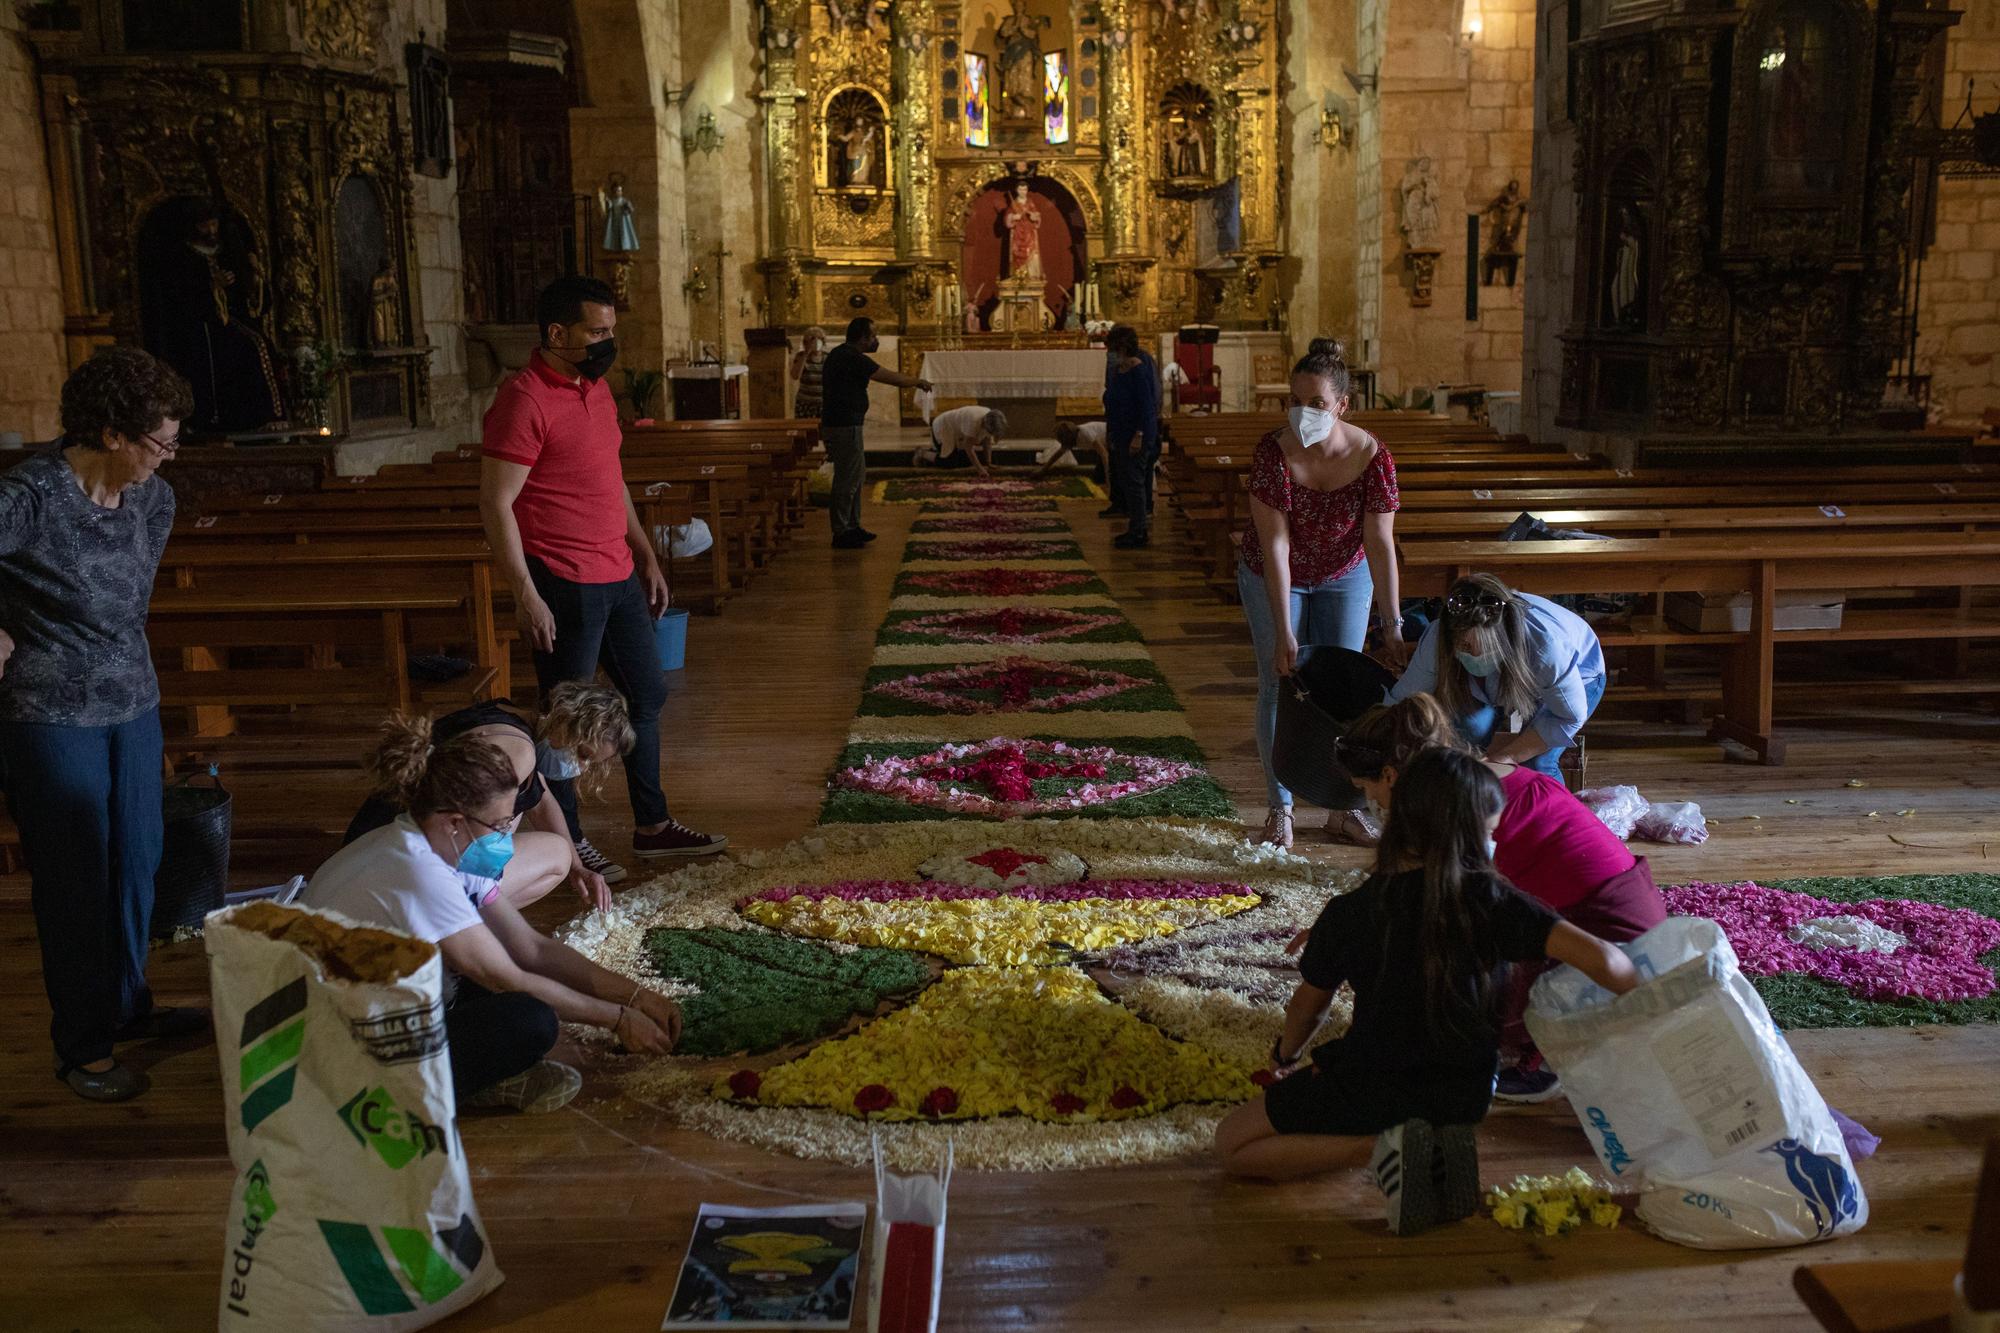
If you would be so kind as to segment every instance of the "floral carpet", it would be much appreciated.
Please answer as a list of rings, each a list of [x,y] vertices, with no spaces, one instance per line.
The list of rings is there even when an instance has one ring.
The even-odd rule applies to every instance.
[[[885,482],[882,499],[920,504],[845,749],[835,757],[818,830],[784,847],[690,868],[619,896],[610,912],[578,918],[566,938],[609,967],[653,978],[682,1001],[687,1027],[677,1056],[646,1062],[627,1078],[631,1092],[694,1127],[802,1156],[864,1162],[875,1131],[899,1165],[931,1165],[952,1139],[960,1165],[998,1169],[1056,1169],[1173,1158],[1205,1146],[1220,1115],[1247,1096],[1283,1018],[1287,940],[1356,877],[1245,840],[1167,681],[1134,626],[1084,559],[1056,499],[1095,497],[1088,484],[954,478]]]

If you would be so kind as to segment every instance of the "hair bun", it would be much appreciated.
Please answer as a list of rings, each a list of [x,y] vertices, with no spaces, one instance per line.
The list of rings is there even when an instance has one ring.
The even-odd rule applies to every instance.
[[[1328,337],[1317,337],[1312,339],[1308,349],[1308,356],[1329,356],[1344,363],[1345,358],[1343,345],[1339,339]]]

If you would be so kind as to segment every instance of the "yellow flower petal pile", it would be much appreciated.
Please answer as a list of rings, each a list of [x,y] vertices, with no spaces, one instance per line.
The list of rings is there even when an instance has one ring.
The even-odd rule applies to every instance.
[[[863,1087],[879,1084],[894,1092],[894,1104],[875,1118],[894,1120],[921,1118],[920,1106],[935,1088],[950,1087],[959,1097],[952,1121],[1017,1113],[1036,1120],[1071,1123],[1150,1116],[1180,1103],[1245,1100],[1255,1092],[1245,1073],[1197,1047],[1173,1040],[1106,998],[1087,975],[1072,968],[983,967],[949,971],[913,1004],[870,1023],[851,1037],[820,1045],[798,1059],[765,1072],[756,1100],[760,1105],[822,1107],[855,1115],[854,1096]],[[1083,1109],[1067,1115],[1055,1110],[1053,1098],[1066,1093],[1082,1098]],[[1135,1105],[1114,1108],[1111,1101],[1122,1086],[1140,1095]],[[712,1085],[716,1097],[730,1097],[727,1077]]]
[[[950,900],[855,901],[846,899],[754,901],[741,908],[744,917],[780,931],[861,945],[915,950],[938,955],[958,964],[1031,965],[1062,961],[1061,944],[1079,950],[1097,950],[1137,940],[1155,938],[1242,912],[1261,901],[1255,895],[1221,895],[1199,899],[1086,899],[1065,903],[1003,897]]]
[[[1512,1229],[1538,1228],[1547,1237],[1570,1232],[1587,1221],[1605,1228],[1616,1226],[1623,1209],[1612,1201],[1608,1187],[1577,1166],[1562,1175],[1518,1176],[1509,1187],[1497,1187],[1488,1192],[1487,1203],[1495,1222]]]

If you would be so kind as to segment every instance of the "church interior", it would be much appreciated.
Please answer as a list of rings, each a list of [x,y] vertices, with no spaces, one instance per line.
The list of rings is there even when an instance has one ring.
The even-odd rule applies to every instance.
[[[23,1330],[545,1328],[1204,1329],[2000,1330],[2000,2],[1963,0],[12,0],[0,12],[0,1062],[0,1325]]]

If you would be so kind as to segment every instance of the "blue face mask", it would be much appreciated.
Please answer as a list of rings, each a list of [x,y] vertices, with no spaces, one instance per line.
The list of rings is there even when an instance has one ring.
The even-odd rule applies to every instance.
[[[1497,672],[1499,657],[1498,653],[1478,654],[1470,654],[1463,651],[1456,651],[1454,655],[1463,668],[1472,676],[1482,678],[1490,676]]]
[[[471,842],[460,857],[456,868],[464,874],[491,880],[499,880],[505,867],[514,855],[513,830],[499,830],[486,833]]]

